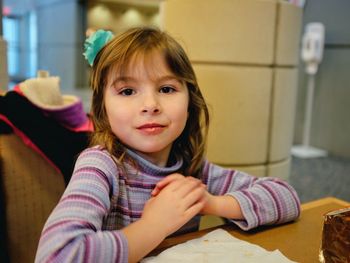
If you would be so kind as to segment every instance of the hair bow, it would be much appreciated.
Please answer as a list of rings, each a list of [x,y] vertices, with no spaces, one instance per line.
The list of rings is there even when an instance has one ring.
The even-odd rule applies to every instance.
[[[97,54],[103,47],[108,42],[112,39],[114,35],[111,31],[107,31],[103,30],[100,29],[95,32],[89,37],[85,40],[84,44],[84,48],[85,52],[83,54],[85,58],[88,62],[90,66],[92,66]]]

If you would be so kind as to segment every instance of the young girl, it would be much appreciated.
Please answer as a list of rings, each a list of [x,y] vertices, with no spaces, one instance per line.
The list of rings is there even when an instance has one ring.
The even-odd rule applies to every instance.
[[[206,137],[209,121],[207,106],[198,86],[195,74],[187,56],[179,44],[166,33],[151,28],[135,28],[113,38],[108,32],[98,31],[88,39],[86,56],[92,65],[91,85],[93,90],[92,109],[95,131],[91,139],[91,147],[81,153],[78,159],[70,182],[60,201],[46,222],[41,236],[35,262],[137,262],[145,256],[171,234],[196,230],[199,222],[199,214],[210,214],[224,217],[245,230],[266,224],[277,224],[296,219],[300,212],[299,200],[295,191],[287,183],[275,178],[257,178],[238,171],[224,169],[205,160],[204,155]]]

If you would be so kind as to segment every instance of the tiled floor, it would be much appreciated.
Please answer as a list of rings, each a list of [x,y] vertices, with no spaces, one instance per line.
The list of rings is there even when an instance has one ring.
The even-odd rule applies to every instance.
[[[308,159],[302,159],[293,157],[290,180],[290,184],[295,188],[298,193],[302,203],[328,196],[333,196],[350,202],[350,159],[333,156],[328,157]]]

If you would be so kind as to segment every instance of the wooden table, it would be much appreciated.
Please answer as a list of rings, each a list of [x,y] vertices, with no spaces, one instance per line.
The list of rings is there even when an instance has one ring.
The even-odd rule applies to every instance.
[[[318,257],[322,234],[323,216],[326,212],[348,206],[350,206],[350,203],[331,197],[330,197],[302,204],[302,211],[301,216],[297,221],[290,223],[277,226],[263,227],[258,227],[257,229],[245,232],[241,230],[236,226],[232,225],[224,225],[219,227],[229,232],[234,236],[238,238],[258,245],[270,251],[278,249],[287,257],[291,260],[304,263],[319,262]],[[159,247],[154,250],[152,254],[156,254],[165,249],[188,240],[200,237],[218,227],[215,227],[167,239],[162,242]]]

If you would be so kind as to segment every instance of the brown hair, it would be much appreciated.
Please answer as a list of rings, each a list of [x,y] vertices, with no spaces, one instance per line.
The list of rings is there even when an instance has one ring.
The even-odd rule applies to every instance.
[[[115,156],[118,160],[122,160],[125,154],[125,148],[123,144],[113,133],[109,124],[104,102],[104,90],[107,84],[109,73],[117,69],[120,73],[126,67],[135,54],[148,54],[154,51],[159,51],[164,57],[169,68],[174,75],[186,84],[189,92],[188,120],[182,134],[173,142],[172,153],[175,156],[182,156],[184,163],[182,172],[186,175],[198,177],[201,169],[202,162],[204,157],[209,121],[209,115],[207,106],[199,88],[195,74],[191,64],[183,48],[170,36],[166,33],[158,29],[150,28],[133,28],[115,37],[103,47],[96,57],[92,69],[90,81],[93,92],[92,101],[92,115],[95,131],[91,136],[90,145],[101,145],[107,149],[109,153]]]

